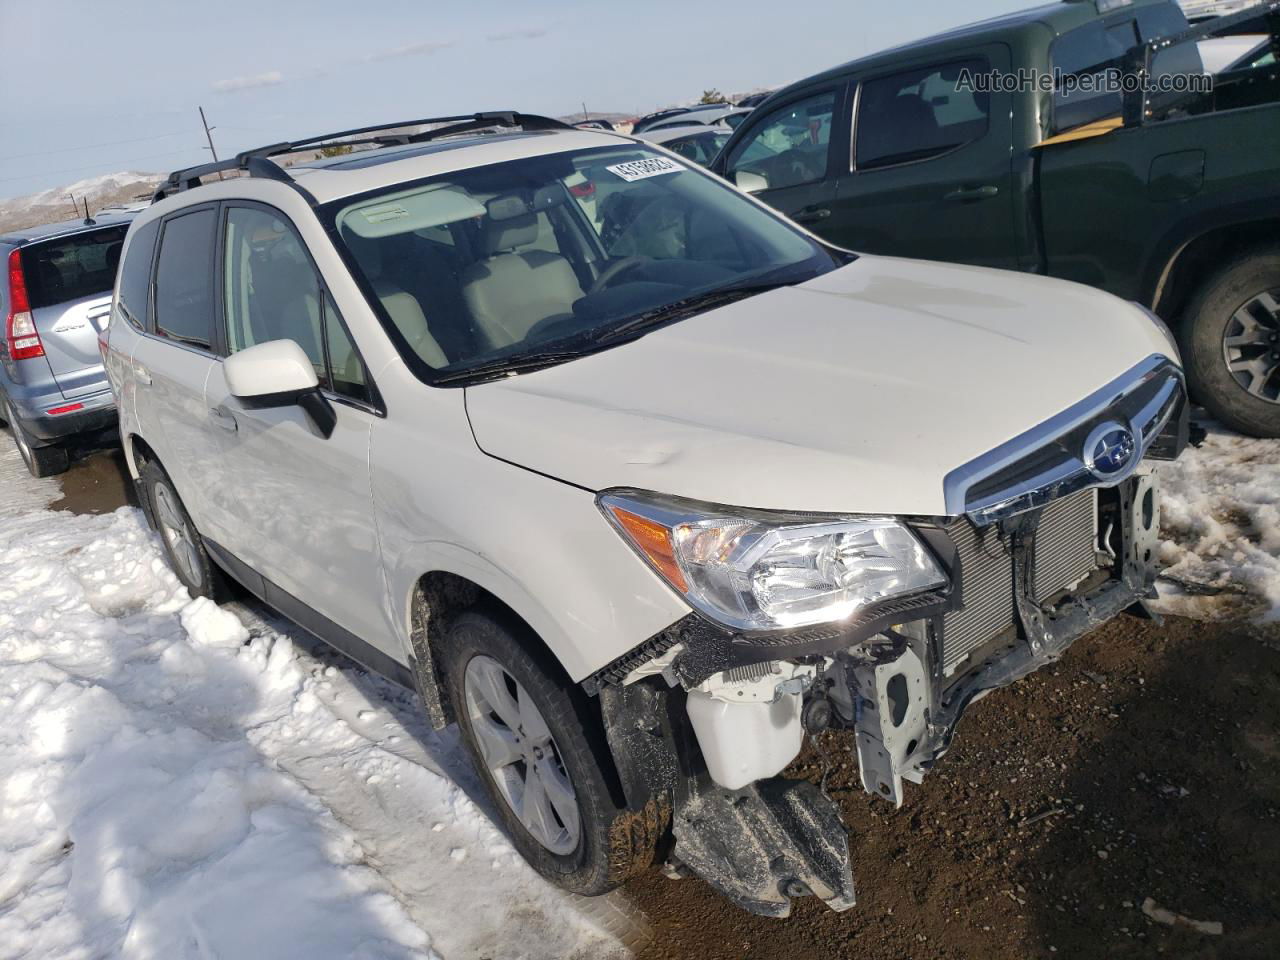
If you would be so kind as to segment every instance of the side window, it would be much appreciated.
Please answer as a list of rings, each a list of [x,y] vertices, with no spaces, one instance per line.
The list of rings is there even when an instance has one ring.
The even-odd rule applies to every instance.
[[[216,214],[213,209],[203,209],[168,220],[164,224],[156,273],[154,323],[156,332],[169,338],[207,348],[211,345],[213,302],[212,275],[214,232]]]
[[[860,171],[935,157],[984,137],[989,127],[990,94],[969,89],[960,82],[963,75],[977,76],[988,73],[991,67],[984,59],[973,59],[917,69],[864,83],[859,94],[855,138],[855,165]]]
[[[258,344],[287,338],[296,342],[311,361],[321,384],[339,394],[368,402],[370,393],[364,366],[328,293],[324,290],[299,237],[280,215],[261,208],[231,207],[227,213],[224,243],[224,305],[228,352],[233,353]]]
[[[1053,133],[1058,133],[1084,124],[1119,115],[1124,107],[1121,93],[1102,82],[1108,72],[1122,69],[1125,57],[1139,43],[1136,22],[1130,19],[1107,26],[1102,21],[1094,21],[1067,32],[1055,40],[1051,48],[1051,57],[1055,75],[1061,75],[1066,81],[1054,93]]]
[[[366,370],[334,302],[326,291],[324,298],[324,319],[327,351],[332,389],[337,394],[367,403],[373,403],[373,398]]]
[[[118,305],[127,320],[139,329],[147,328],[150,309],[150,291],[151,271],[160,221],[155,220],[137,229],[129,239],[127,252],[120,271]]]
[[[727,163],[726,172],[730,181],[755,189],[777,189],[820,180],[826,175],[836,92],[832,90],[776,109],[752,129],[735,148]]]

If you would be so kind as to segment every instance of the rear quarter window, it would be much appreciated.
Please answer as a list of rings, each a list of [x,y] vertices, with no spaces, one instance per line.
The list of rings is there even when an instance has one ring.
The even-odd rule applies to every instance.
[[[145,329],[149,323],[150,303],[150,287],[151,271],[156,239],[158,235],[160,221],[156,220],[146,224],[133,232],[128,241],[126,254],[120,271],[118,304],[129,321],[140,329]]]
[[[127,225],[117,225],[108,229],[78,233],[70,236],[38,242],[22,248],[22,257],[28,295],[32,310],[94,296],[108,295],[113,287],[127,229]]]

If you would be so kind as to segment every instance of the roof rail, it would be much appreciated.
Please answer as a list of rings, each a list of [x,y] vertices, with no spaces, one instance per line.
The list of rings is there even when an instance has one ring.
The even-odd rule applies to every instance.
[[[201,185],[203,177],[226,171],[243,171],[249,175],[294,184],[294,180],[281,165],[271,162],[271,157],[335,146],[373,145],[378,146],[402,145],[428,141],[448,136],[500,127],[519,127],[526,130],[574,129],[571,125],[548,117],[511,111],[492,111],[465,115],[416,119],[343,130],[293,141],[285,141],[240,152],[235,157],[173,171],[157,188],[152,197],[153,203],[173,194]],[[398,129],[433,124],[445,124],[419,133],[379,133]]]

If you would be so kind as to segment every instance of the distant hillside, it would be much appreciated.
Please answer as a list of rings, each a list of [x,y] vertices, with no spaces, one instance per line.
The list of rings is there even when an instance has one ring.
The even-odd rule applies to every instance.
[[[71,219],[75,216],[69,195],[74,195],[80,204],[87,197],[91,214],[105,206],[133,201],[141,196],[149,196],[162,178],[162,174],[127,171],[103,175],[26,196],[0,200],[0,233],[28,226]]]

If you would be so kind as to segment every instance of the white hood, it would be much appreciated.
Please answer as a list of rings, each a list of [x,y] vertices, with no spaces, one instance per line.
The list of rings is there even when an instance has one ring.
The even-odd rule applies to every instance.
[[[467,389],[467,410],[480,448],[494,456],[592,490],[626,486],[735,506],[800,511],[938,515],[945,512],[943,479],[951,470],[1047,420],[1154,354],[1178,358],[1165,331],[1134,306],[1084,286],[1016,273],[866,256],[851,265],[799,286],[782,288],[702,314],[613,349],[537,372]]]

